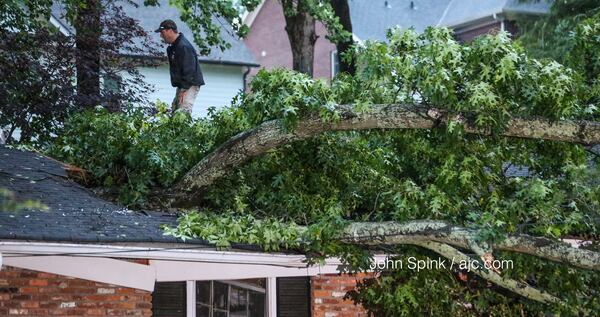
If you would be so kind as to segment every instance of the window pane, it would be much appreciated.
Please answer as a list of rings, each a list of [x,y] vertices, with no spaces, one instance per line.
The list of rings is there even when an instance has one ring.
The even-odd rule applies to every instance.
[[[213,317],[228,317],[227,312],[228,311],[219,311],[215,309],[213,312]]]
[[[207,306],[201,305],[197,305],[196,316],[197,317],[210,317],[210,308]]]
[[[160,317],[186,317],[186,282],[157,282],[154,291],[152,294],[152,306],[153,316]]]
[[[237,281],[245,284],[249,284],[262,288],[266,288],[266,279],[263,279],[258,278],[254,279],[245,279],[235,280]]]
[[[230,317],[247,317],[247,291],[244,289],[235,286],[231,286],[230,293]]]
[[[265,294],[252,291],[249,291],[249,317],[264,317],[265,315]]]
[[[210,288],[211,282],[209,281],[198,281],[196,284],[196,302],[205,304],[210,305]]]
[[[227,310],[228,306],[228,292],[229,286],[226,284],[218,282],[215,281],[213,285],[213,307],[216,308]]]

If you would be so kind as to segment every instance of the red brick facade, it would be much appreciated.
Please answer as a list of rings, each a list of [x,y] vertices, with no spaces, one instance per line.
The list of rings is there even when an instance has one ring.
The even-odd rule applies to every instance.
[[[0,316],[152,316],[152,293],[150,292],[53,274],[4,266],[0,272]],[[354,289],[357,282],[366,277],[366,274],[348,275],[327,274],[311,278],[311,308],[313,317],[364,317],[368,316],[363,308],[349,300],[344,300],[345,293]]]
[[[458,30],[456,33],[456,38],[463,42],[467,42],[471,41],[477,37],[483,35],[496,33],[502,29],[502,22],[496,22],[470,29],[466,31]],[[504,21],[504,30],[511,34],[513,37],[517,35],[518,30],[515,22],[511,21]]]
[[[261,65],[261,68],[272,69],[277,67],[292,68],[292,55],[291,48],[285,27],[285,21],[281,4],[276,0],[266,0],[255,19],[247,36],[244,41],[257,62]],[[331,52],[336,50],[335,45],[328,41],[325,37],[327,33],[325,26],[321,23],[317,22],[316,27],[316,31],[318,38],[315,44],[315,49],[313,69],[313,74],[315,78],[320,78],[331,79]],[[258,72],[258,68],[253,68],[248,76],[252,77]]]
[[[312,317],[364,317],[368,316],[363,307],[356,305],[350,300],[343,300],[346,293],[354,289],[358,281],[363,279],[368,276],[365,274],[350,275],[346,274],[340,275],[332,274],[314,276],[311,280],[312,290],[311,288]]]
[[[0,316],[152,316],[151,292],[122,287],[80,279],[52,274],[3,266],[0,272]]]

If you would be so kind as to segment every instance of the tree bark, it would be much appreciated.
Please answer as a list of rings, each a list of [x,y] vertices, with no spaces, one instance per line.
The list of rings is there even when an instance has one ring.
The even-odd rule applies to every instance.
[[[313,76],[314,54],[314,49],[317,38],[315,26],[315,19],[308,12],[308,8],[303,0],[291,1],[282,1],[282,5],[286,24],[285,28],[289,39],[292,52],[293,62],[293,70]]]
[[[341,119],[335,122],[324,122],[317,114],[299,121],[293,131],[286,130],[280,120],[276,120],[265,122],[251,130],[236,135],[205,157],[185,175],[167,196],[174,201],[189,201],[193,192],[202,190],[224,175],[230,170],[257,156],[285,144],[310,138],[324,132],[333,131],[380,129],[431,129],[444,126],[451,120],[460,120],[466,133],[489,135],[489,131],[476,128],[473,123],[461,117],[455,117],[441,110],[429,107],[397,104],[375,105],[367,112],[357,112],[349,105],[341,105],[336,107]],[[509,120],[503,136],[569,142],[583,144],[600,144],[600,123],[588,121],[551,121],[539,118],[517,118]]]
[[[451,225],[443,221],[429,220],[415,220],[402,223],[394,222],[355,222],[347,226],[339,238],[344,242],[361,245],[396,245],[407,244],[420,245],[431,242],[441,243],[473,251],[479,253],[476,247],[478,234],[476,230]],[[583,249],[575,248],[565,243],[545,238],[523,235],[509,235],[503,240],[488,246],[492,250],[501,250],[527,254],[541,258],[585,269],[600,270],[600,253]]]
[[[76,31],[76,46],[77,50],[76,61],[77,83],[77,102],[83,108],[88,108],[96,106],[100,101],[100,38],[102,30],[100,18],[101,12],[101,4],[99,0],[88,0],[84,2],[85,6],[78,6],[74,23]]]
[[[352,54],[352,46],[354,43],[352,36],[344,41],[342,41],[336,44],[338,58],[339,62],[340,72],[344,72],[353,75],[355,74],[356,70],[354,59],[352,59],[349,61],[342,59],[342,56],[346,54]],[[353,33],[349,6],[348,4],[348,0],[331,0],[331,4],[336,15],[339,19],[343,29],[351,34]]]
[[[558,298],[545,292],[532,287],[526,283],[517,281],[509,278],[505,278],[491,270],[476,269],[471,271],[482,278],[487,280],[516,294],[520,295],[528,299],[544,303],[558,303],[562,301]],[[475,261],[471,257],[448,245],[435,242],[420,242],[414,244],[435,252],[453,261],[460,262],[466,262]]]
[[[414,245],[431,250],[456,263],[471,263],[476,260],[453,247],[457,247],[472,251],[481,256],[481,248],[478,241],[478,234],[476,230],[454,226],[442,221],[428,220],[416,220],[402,223],[394,222],[357,222],[349,224],[338,237],[342,242],[359,245],[381,246],[398,245]],[[543,238],[526,235],[509,235],[506,239],[487,246],[489,254],[494,250],[510,251],[527,254],[541,258],[585,269],[600,271],[600,253],[588,250],[576,248],[561,242]],[[532,287],[526,283],[503,277],[492,269],[486,269],[482,262],[478,267],[474,267],[471,272],[499,286],[529,299],[544,303],[560,303],[561,299]]]

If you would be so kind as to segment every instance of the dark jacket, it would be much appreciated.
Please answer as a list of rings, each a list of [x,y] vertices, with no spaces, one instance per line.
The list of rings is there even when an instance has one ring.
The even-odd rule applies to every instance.
[[[167,55],[169,60],[171,83],[173,87],[188,89],[191,86],[200,86],[205,84],[195,50],[191,43],[190,43],[181,32],[177,39],[172,44],[167,47]]]

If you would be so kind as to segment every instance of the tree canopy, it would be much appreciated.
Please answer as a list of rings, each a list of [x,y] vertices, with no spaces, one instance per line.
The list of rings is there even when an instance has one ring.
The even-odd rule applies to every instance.
[[[328,256],[340,256],[352,271],[368,269],[374,252],[384,252],[400,258],[444,258],[485,263],[509,259],[514,265],[509,269],[385,270],[374,280],[368,280],[350,297],[378,315],[442,314],[465,315],[535,315],[549,312],[565,315],[591,314],[600,310],[600,254],[596,243],[575,249],[559,239],[598,240],[600,192],[597,145],[599,140],[597,73],[584,73],[598,61],[599,42],[586,40],[600,37],[600,23],[597,16],[578,26],[575,37],[581,40],[568,55],[578,66],[567,67],[555,61],[533,59],[505,33],[485,36],[467,44],[456,43],[450,30],[430,27],[422,35],[410,30],[390,30],[387,42],[369,42],[356,53],[357,74],[337,76],[330,84],[289,70],[260,71],[251,83],[251,93],[239,95],[228,108],[211,112],[207,119],[193,119],[181,113],[167,114],[163,109],[153,116],[136,110],[124,113],[84,112],[73,116],[48,152],[86,169],[94,176],[89,185],[103,186],[130,206],[161,206],[182,203],[192,207],[182,214],[178,228],[166,228],[167,232],[181,238],[199,237],[224,248],[235,242],[259,244],[269,251],[287,248],[306,253],[314,262]]]

